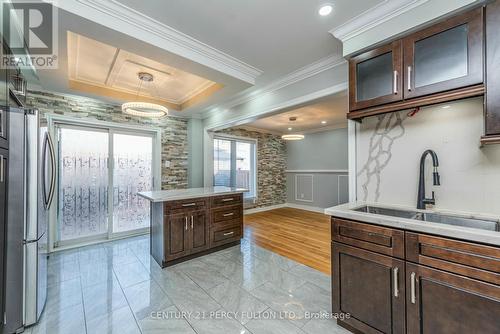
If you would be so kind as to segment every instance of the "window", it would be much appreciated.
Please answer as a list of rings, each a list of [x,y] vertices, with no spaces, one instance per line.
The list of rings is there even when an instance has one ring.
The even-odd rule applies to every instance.
[[[256,198],[256,141],[251,140],[237,139],[222,137],[216,137],[214,140],[214,186],[223,186],[243,188],[250,190],[244,194],[245,198]]]

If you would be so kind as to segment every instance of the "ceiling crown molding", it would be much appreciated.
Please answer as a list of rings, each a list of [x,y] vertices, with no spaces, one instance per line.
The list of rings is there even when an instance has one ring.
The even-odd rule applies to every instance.
[[[425,3],[430,0],[386,0],[372,8],[349,20],[345,23],[328,31],[336,38],[343,42],[359,35],[385,22]]]
[[[213,114],[222,110],[227,110],[239,105],[249,102],[266,94],[269,94],[293,84],[338,66],[345,64],[346,60],[341,56],[337,54],[333,54],[310,64],[292,72],[272,82],[257,90],[247,90],[240,93],[230,100],[220,104],[209,107],[203,114],[203,118],[209,117]]]
[[[114,0],[60,0],[54,2],[56,6],[75,14],[131,36],[162,48],[168,51],[251,84],[255,84],[255,79],[263,73],[260,69],[254,67],[240,60],[214,48],[198,40],[125,5]]]

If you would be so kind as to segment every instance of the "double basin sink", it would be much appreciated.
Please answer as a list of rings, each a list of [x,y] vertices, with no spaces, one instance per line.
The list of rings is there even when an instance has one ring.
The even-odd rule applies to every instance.
[[[418,220],[424,222],[428,222],[473,228],[490,231],[500,231],[500,222],[491,220],[487,220],[470,218],[466,218],[444,214],[423,212],[379,207],[369,206],[363,206],[353,210],[360,212],[394,217],[407,219]]]

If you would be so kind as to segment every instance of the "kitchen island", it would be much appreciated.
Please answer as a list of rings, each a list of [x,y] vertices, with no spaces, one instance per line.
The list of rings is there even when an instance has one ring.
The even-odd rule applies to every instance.
[[[138,195],[150,201],[151,209],[151,228],[150,232],[151,254],[155,260],[160,266],[165,267],[206,254],[239,244],[243,234],[243,194],[247,189],[224,187],[207,187],[176,190],[171,190],[143,192]]]

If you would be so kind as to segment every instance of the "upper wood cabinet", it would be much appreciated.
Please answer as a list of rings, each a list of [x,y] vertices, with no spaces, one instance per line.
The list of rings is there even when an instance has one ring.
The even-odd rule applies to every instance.
[[[484,8],[478,8],[466,13],[453,17],[388,44],[374,49],[349,59],[349,92],[350,112],[354,112],[348,118],[360,118],[376,114],[436,103],[483,94],[484,88],[479,89],[475,86],[483,84]],[[463,87],[471,87],[470,92]],[[458,88],[464,90],[457,93]]]
[[[402,100],[403,96],[402,91],[402,41],[400,40],[351,58],[349,62],[349,86],[350,110],[356,110],[365,108],[376,105]]]
[[[464,14],[453,17],[447,20],[415,33],[403,39],[405,80],[404,81],[404,98],[407,99],[468,86],[483,83],[483,9],[479,8]]]

